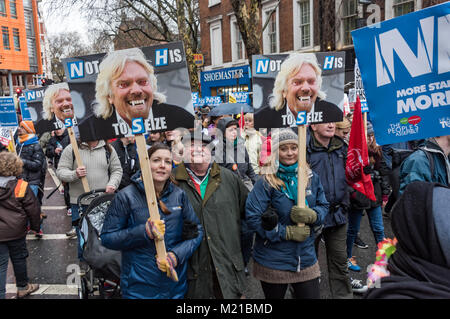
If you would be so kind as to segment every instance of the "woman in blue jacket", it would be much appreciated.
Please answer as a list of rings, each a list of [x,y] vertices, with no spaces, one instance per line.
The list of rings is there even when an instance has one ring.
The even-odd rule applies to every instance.
[[[300,208],[297,204],[297,184],[298,140],[297,135],[290,129],[281,129],[272,134],[272,152],[268,166],[262,168],[263,177],[257,181],[246,202],[246,216],[248,225],[251,230],[256,232],[256,238],[253,255],[254,261],[253,274],[256,279],[260,280],[265,297],[269,299],[283,298],[289,283],[293,287],[294,297],[298,299],[309,298],[320,298],[319,285],[320,270],[314,247],[314,228],[321,226],[328,211],[328,204],[319,177],[308,168],[309,174],[308,185],[306,189],[306,208]],[[297,226],[302,222],[304,226]]]
[[[172,155],[169,147],[161,143],[157,143],[148,150],[154,186],[157,197],[160,216],[160,221],[152,222],[149,218],[149,213],[140,170],[132,178],[132,183],[117,194],[110,206],[102,230],[101,239],[104,247],[122,251],[121,280],[122,298],[154,299],[184,298],[187,288],[187,261],[200,244],[203,236],[203,229],[184,191],[173,184],[170,178],[172,167]],[[157,260],[155,241],[164,239],[167,252],[166,260]]]

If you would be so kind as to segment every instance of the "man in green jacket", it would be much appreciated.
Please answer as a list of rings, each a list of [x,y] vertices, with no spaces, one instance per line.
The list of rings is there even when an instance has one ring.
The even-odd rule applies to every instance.
[[[185,137],[183,142],[185,146],[184,160],[174,171],[176,182],[187,193],[189,200],[192,205],[204,228],[204,237],[199,247],[190,259],[187,276],[188,280],[188,291],[185,298],[214,298],[219,299],[242,298],[245,288],[246,280],[241,242],[241,238],[245,225],[245,204],[248,192],[245,186],[236,174],[212,161],[211,150],[207,144],[211,141],[209,136],[196,132]]]

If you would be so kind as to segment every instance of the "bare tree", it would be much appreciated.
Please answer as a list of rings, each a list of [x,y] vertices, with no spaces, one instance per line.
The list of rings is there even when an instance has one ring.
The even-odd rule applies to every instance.
[[[89,49],[83,42],[79,33],[75,32],[65,32],[49,37],[49,46],[51,61],[51,66],[53,75],[56,80],[60,82],[64,81],[64,69],[60,59],[64,58],[89,54]]]

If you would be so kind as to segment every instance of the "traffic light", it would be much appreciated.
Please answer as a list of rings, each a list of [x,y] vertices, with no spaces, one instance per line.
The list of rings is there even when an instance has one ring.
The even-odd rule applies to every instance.
[[[16,93],[18,97],[22,95],[22,89],[21,88],[17,88],[16,91]]]

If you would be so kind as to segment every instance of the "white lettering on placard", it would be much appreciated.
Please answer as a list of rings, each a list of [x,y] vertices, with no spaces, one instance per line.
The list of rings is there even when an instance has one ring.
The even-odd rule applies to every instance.
[[[435,65],[433,65],[433,53],[436,48],[438,55],[436,73],[441,74],[450,71],[450,62],[448,58],[450,54],[450,42],[445,35],[450,33],[450,14],[438,18],[437,31],[434,27],[434,15],[420,20],[417,35],[417,55],[412,51],[409,45],[397,28],[379,34],[378,39],[374,38],[375,44],[376,71],[377,87],[389,84],[396,80],[394,64],[394,52],[412,77],[416,77],[433,72]],[[438,36],[437,46],[435,49],[434,36],[436,31]]]

